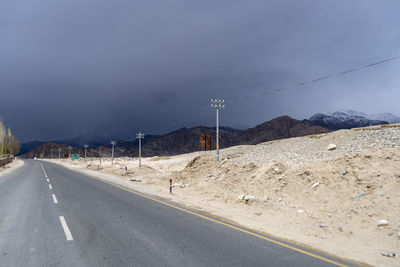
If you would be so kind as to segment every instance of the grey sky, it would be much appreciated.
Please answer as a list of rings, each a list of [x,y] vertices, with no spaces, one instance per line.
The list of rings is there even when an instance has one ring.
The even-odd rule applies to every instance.
[[[353,1],[345,0],[319,1],[188,1],[78,0],[58,1],[42,0],[10,1],[0,1],[0,115],[22,141],[37,139],[57,139],[82,134],[98,133],[119,138],[133,138],[137,130],[148,132],[169,126],[171,130],[184,126],[213,125],[215,113],[211,110],[198,114],[208,107],[210,98],[219,97],[229,100],[267,90],[295,84],[387,58],[400,55],[400,1]],[[400,115],[399,99],[400,95],[400,60],[299,88],[237,102],[227,106],[221,115],[222,124],[234,127],[249,127],[280,115],[288,115],[301,119],[318,112],[349,108],[369,113],[388,112]],[[196,117],[183,122],[186,117],[192,115]]]

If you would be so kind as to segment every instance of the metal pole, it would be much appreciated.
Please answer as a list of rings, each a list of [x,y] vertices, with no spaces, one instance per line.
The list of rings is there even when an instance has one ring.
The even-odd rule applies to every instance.
[[[111,141],[112,147],[112,160],[111,165],[113,165],[114,153],[114,146],[116,143],[116,141]]]
[[[85,151],[85,160],[87,156],[87,151],[88,145],[86,144],[84,145]]]
[[[217,161],[219,161],[219,110],[217,107],[216,114],[216,141],[217,157]]]
[[[224,104],[223,106],[224,100],[218,99],[211,99],[212,105],[211,103],[211,107],[215,108],[216,110],[216,145],[217,161],[219,161],[219,109],[224,108],[225,106]]]
[[[141,167],[141,137],[139,140],[139,167]]]
[[[59,160],[61,157],[61,152],[60,154],[61,150],[60,148],[58,149],[59,155]]]
[[[140,132],[137,134],[136,133],[136,138],[139,139],[139,167],[141,167],[141,139],[145,138],[144,137],[144,134]]]

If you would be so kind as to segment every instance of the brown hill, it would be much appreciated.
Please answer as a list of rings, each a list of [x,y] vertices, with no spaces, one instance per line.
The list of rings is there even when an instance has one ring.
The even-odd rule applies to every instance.
[[[264,142],[286,138],[303,136],[316,134],[329,132],[331,130],[318,126],[311,126],[287,116],[282,116],[272,120],[259,125],[253,128],[238,132],[238,136],[241,144],[249,144],[253,145]]]

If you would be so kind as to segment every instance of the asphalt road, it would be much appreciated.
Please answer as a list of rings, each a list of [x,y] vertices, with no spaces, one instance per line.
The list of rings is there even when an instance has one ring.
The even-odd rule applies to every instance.
[[[0,177],[0,266],[338,266],[333,262],[348,265],[342,261],[323,256],[315,252],[302,249],[296,250],[274,243],[259,237],[214,221],[203,218],[133,193],[81,174],[76,173],[54,164],[39,161],[27,160],[24,166],[7,176]]]

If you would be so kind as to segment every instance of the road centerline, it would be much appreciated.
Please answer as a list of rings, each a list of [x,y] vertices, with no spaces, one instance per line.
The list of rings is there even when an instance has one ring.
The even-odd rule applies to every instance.
[[[48,185],[50,190],[52,190],[53,189],[51,184]]]
[[[52,196],[54,204],[57,204],[58,202],[57,198],[56,198],[55,194],[52,194]]]
[[[59,217],[59,218],[63,229],[66,236],[67,241],[69,241],[73,240],[73,238],[68,226],[66,222],[64,217],[62,216]]]

